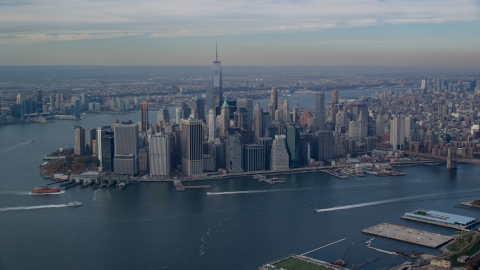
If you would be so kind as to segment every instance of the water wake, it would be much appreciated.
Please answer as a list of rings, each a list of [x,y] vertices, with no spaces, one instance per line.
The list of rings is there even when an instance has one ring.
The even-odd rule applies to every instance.
[[[279,192],[298,191],[305,190],[309,190],[324,189],[322,188],[301,188],[299,189],[284,189],[264,190],[255,190],[241,191],[221,192],[207,192],[207,195],[223,195],[242,194],[263,193]]]
[[[387,200],[383,200],[367,202],[355,204],[340,206],[328,208],[313,210],[316,212],[325,212],[341,210],[357,208],[372,206],[392,203],[403,202],[413,200],[422,199],[430,197],[438,196],[442,195],[453,194],[472,192],[477,191],[475,190],[466,190],[468,191],[450,192],[438,193],[413,196]]]
[[[34,193],[27,191],[0,191],[0,194],[5,195],[31,195],[35,196],[48,195],[55,195],[64,194],[65,192],[66,191],[62,191],[50,193]]]
[[[51,208],[55,208],[68,207],[68,205],[66,204],[61,204],[59,205],[46,205],[32,206],[28,206],[14,207],[0,208],[0,211],[10,211],[27,210],[44,209]]]
[[[0,150],[0,153],[4,153],[12,150],[19,146],[26,145],[32,142],[30,141],[25,141],[27,142],[18,143],[10,146],[4,149]]]

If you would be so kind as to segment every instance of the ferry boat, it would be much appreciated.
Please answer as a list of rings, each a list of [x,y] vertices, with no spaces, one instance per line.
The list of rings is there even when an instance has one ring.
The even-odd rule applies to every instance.
[[[42,188],[35,188],[30,192],[33,194],[44,194],[55,193],[60,192],[60,189],[55,187],[53,188],[48,187],[44,187]]]

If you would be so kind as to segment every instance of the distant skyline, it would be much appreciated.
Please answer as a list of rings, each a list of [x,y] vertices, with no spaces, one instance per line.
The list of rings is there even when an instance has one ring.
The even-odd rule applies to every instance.
[[[50,0],[2,0],[0,4],[0,65],[207,65],[215,59],[215,41],[219,47],[219,58],[223,65],[250,65],[271,66],[306,65],[338,65],[397,66],[467,68],[478,69],[480,58],[478,46],[480,42],[480,1],[476,0],[360,0],[356,1],[338,0],[317,1],[303,0],[260,1],[242,0],[155,1],[145,0],[136,1],[114,0],[97,1],[83,0],[70,1]]]

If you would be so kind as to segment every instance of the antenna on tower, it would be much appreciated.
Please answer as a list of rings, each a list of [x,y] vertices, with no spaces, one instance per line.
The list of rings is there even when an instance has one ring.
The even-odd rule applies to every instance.
[[[216,62],[218,62],[218,52],[217,41],[216,44]]]

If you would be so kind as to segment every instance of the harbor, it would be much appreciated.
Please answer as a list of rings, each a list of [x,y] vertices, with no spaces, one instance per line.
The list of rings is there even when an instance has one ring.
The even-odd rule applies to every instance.
[[[416,229],[387,223],[381,223],[372,227],[362,230],[363,233],[384,237],[410,243],[428,247],[432,248],[436,248],[440,246],[445,244],[453,239],[453,237]],[[370,245],[371,241],[367,242],[367,244]]]

